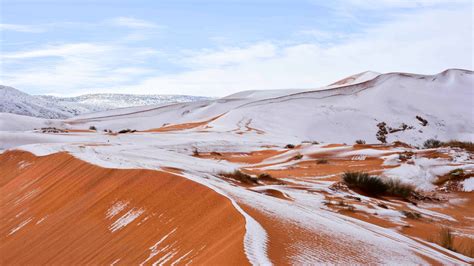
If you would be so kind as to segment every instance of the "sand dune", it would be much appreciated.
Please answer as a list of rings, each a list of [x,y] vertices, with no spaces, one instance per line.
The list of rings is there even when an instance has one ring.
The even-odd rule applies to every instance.
[[[245,221],[226,198],[203,186],[176,175],[168,173],[148,170],[122,170],[106,169],[83,162],[64,153],[55,154],[43,157],[36,157],[28,153],[14,151],[0,155],[0,163],[2,171],[0,192],[2,196],[0,210],[2,221],[0,229],[0,250],[2,264],[109,264],[115,262],[122,264],[154,263],[158,261],[204,264],[219,264],[230,261],[240,264],[248,263],[243,248],[243,241],[245,230]]]

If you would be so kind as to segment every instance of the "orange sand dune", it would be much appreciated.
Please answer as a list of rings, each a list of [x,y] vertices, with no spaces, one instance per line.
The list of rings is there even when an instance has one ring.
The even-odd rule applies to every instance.
[[[199,127],[204,126],[213,121],[224,115],[225,114],[222,114],[205,121],[195,122],[176,124],[163,126],[159,128],[156,128],[143,131],[144,132],[161,132],[178,131],[182,130],[191,129]],[[208,128],[210,127],[205,127]]]
[[[245,220],[234,208],[229,200],[208,188],[176,175],[159,171],[106,169],[86,163],[64,153],[60,153],[42,157],[37,157],[25,152],[13,151],[0,155],[0,252],[0,265],[41,264],[67,265],[74,264],[109,264],[114,263],[126,265],[143,263],[150,264],[159,261],[168,264],[174,262],[218,265],[230,261],[236,264],[249,264],[244,252]]]

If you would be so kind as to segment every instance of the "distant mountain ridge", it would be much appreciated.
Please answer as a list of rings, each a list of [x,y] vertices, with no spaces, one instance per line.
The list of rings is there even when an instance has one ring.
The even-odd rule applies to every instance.
[[[70,118],[77,115],[109,110],[119,108],[148,105],[153,105],[178,102],[191,102],[212,99],[208,97],[184,95],[144,95],[122,94],[89,94],[72,97],[61,97],[42,95],[30,95],[12,87],[0,85],[0,112],[9,113],[43,118],[56,119]]]

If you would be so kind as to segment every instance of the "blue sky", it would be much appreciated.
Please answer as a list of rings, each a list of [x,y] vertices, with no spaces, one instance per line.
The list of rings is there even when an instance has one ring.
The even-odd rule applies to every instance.
[[[243,1],[232,0],[226,1],[153,1],[139,0],[131,1],[103,0],[62,1],[56,0],[1,0],[0,84],[12,86],[32,94],[78,95],[84,93],[109,92],[147,94],[187,94],[220,96],[248,89],[314,88],[328,84],[346,76],[369,70],[380,72],[399,71],[432,74],[451,68],[473,69],[473,1],[453,0],[392,0],[276,1],[265,0]]]

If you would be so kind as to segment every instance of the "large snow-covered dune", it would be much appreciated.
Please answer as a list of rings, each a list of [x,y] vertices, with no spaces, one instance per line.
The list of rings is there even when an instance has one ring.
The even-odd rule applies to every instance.
[[[418,145],[428,138],[470,140],[474,138],[474,118],[472,106],[474,105],[474,75],[472,71],[451,69],[436,75],[421,75],[398,73],[392,73],[373,76],[369,79],[353,84],[347,81],[340,85],[334,84],[325,88],[301,91],[287,90],[278,92],[254,91],[236,94],[216,100],[181,104],[165,105],[147,109],[141,108],[122,109],[105,113],[97,113],[67,120],[76,127],[92,125],[105,129],[119,130],[125,128],[132,128],[138,130],[146,130],[172,124],[206,121],[218,117],[208,124],[215,131],[231,131],[245,126],[257,129],[267,134],[269,138],[277,138],[287,141],[315,140],[330,142],[353,142],[360,138],[372,143],[377,142],[378,123],[385,123],[388,133],[385,138],[388,142],[398,140]]]

